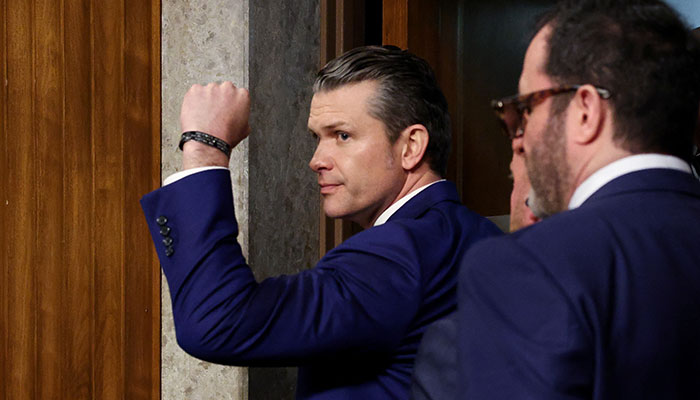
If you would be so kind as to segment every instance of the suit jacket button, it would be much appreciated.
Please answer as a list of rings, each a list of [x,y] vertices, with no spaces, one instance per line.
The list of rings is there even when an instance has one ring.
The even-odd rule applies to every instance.
[[[163,245],[168,246],[168,247],[172,245],[173,241],[172,237],[168,237],[170,236],[166,237],[162,240]]]
[[[157,224],[161,226],[165,225],[168,221],[168,219],[164,216],[159,216],[156,220]]]
[[[162,226],[159,231],[162,236],[168,236],[171,230],[171,228],[167,226]]]
[[[172,246],[168,246],[165,251],[165,255],[168,257],[172,256],[174,252],[174,248]]]

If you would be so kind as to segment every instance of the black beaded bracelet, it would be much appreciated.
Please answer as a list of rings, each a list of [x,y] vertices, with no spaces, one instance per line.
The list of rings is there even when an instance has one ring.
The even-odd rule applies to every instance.
[[[227,157],[231,157],[230,156],[232,149],[226,142],[216,137],[203,132],[197,131],[187,131],[181,134],[181,139],[178,146],[182,151],[184,143],[188,141],[193,140],[216,148],[223,152]]]

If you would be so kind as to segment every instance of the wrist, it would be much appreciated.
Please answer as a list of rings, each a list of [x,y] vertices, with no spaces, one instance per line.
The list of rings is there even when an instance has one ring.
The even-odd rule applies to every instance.
[[[183,151],[182,166],[182,170],[200,167],[215,166],[228,167],[229,163],[229,159],[223,152],[216,148],[196,141],[189,141],[183,144],[182,153]]]

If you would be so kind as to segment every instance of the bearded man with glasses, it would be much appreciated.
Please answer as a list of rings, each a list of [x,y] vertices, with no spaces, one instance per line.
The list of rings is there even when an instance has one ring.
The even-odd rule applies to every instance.
[[[700,226],[700,186],[691,174],[690,160],[700,98],[700,51],[689,30],[669,6],[658,0],[564,0],[542,18],[525,56],[518,95],[492,103],[510,137],[521,138],[525,163],[532,186],[529,203],[535,213],[548,219],[505,237],[483,241],[471,249],[464,258],[459,280],[458,329],[460,399],[621,399],[700,398]]]

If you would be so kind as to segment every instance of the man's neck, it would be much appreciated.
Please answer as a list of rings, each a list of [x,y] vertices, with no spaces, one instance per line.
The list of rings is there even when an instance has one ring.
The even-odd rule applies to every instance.
[[[407,193],[402,196],[397,198],[391,205],[381,212],[377,218],[371,223],[371,226],[377,226],[384,223],[405,204],[424,189],[437,182],[443,179],[436,175],[437,179],[430,179],[418,180],[416,184],[412,185],[412,189]]]
[[[572,171],[572,179],[567,198],[567,204],[578,187],[597,171],[609,164],[634,154],[617,146],[610,146],[597,149],[589,149],[587,156],[580,158],[576,169]]]
[[[429,184],[437,181],[442,179],[438,174],[431,170],[426,171],[428,172],[419,175],[415,175],[410,172],[401,191],[392,204],[398,201],[405,196],[418,189]]]

